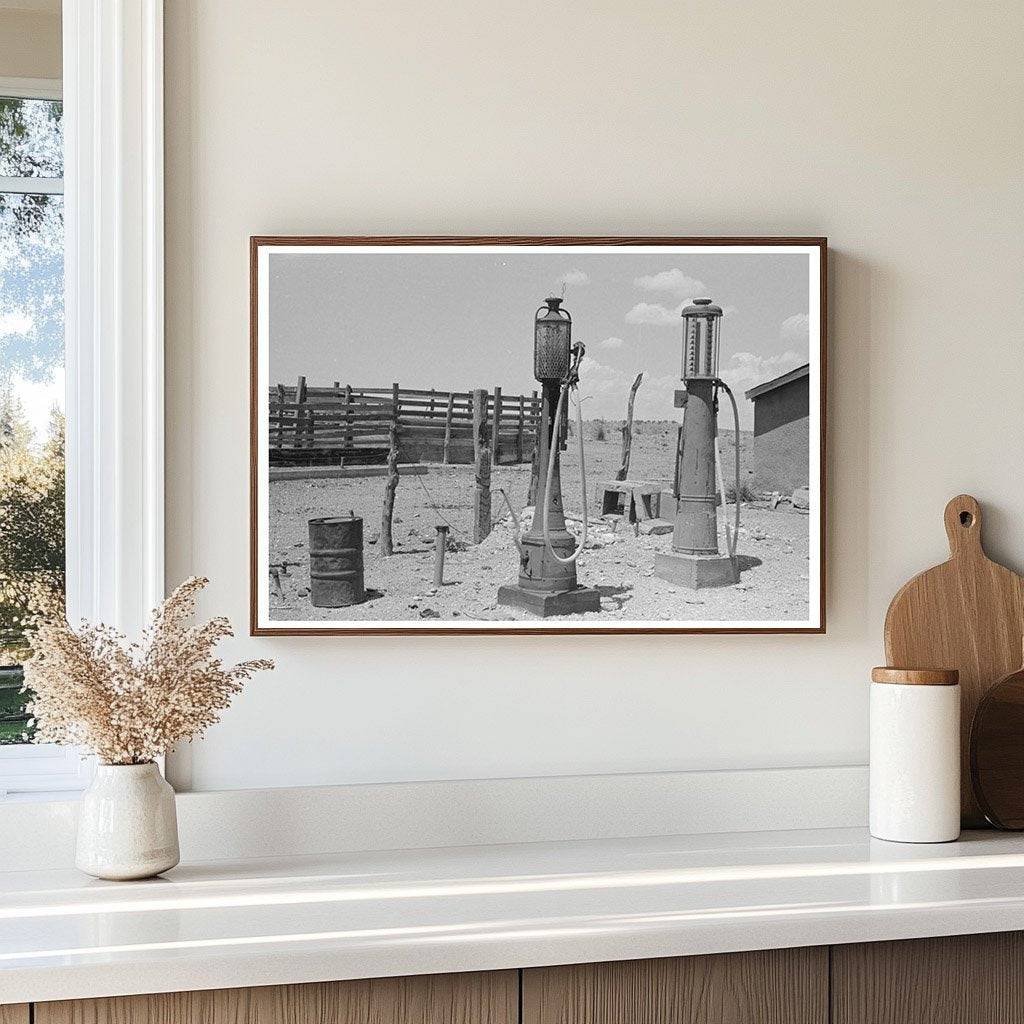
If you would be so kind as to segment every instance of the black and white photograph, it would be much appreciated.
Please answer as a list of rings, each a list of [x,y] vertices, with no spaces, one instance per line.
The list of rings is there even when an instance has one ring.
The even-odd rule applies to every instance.
[[[396,632],[823,631],[824,240],[357,239],[253,238],[252,243],[252,628],[254,633]]]

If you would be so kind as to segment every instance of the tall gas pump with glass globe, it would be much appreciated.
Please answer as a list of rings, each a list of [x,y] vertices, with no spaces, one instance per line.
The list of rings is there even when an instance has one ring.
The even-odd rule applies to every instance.
[[[542,617],[600,611],[599,591],[578,584],[575,564],[585,544],[587,525],[585,469],[583,462],[582,422],[577,404],[577,426],[583,493],[583,537],[579,542],[566,528],[560,479],[559,436],[563,409],[569,393],[577,387],[579,365],[585,350],[582,344],[573,345],[571,339],[572,319],[559,297],[549,297],[535,313],[534,330],[534,373],[542,388],[542,404],[538,428],[538,464],[535,509],[531,527],[516,543],[520,558],[518,582],[499,587],[498,604],[518,607]]]
[[[719,390],[724,390],[732,402],[736,425],[737,473],[738,479],[738,411],[730,389],[718,376],[718,370],[722,309],[708,298],[697,298],[683,309],[683,353],[682,376],[686,392],[677,393],[684,410],[681,443],[676,455],[677,502],[671,551],[656,555],[655,575],[668,581],[695,589],[736,584],[739,578],[735,551],[736,527],[728,541],[728,551],[723,555],[719,549],[718,536],[715,440]],[[735,496],[738,525],[739,493]]]

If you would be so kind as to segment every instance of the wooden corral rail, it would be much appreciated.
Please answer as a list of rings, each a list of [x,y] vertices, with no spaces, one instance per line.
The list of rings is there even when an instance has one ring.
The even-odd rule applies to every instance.
[[[400,388],[397,383],[388,388],[359,388],[337,382],[329,387],[310,387],[302,376],[294,386],[274,385],[269,392],[269,448],[271,465],[382,464],[387,458],[393,425],[397,430],[400,462],[429,462],[471,464],[474,460],[472,393]],[[487,414],[495,463],[507,464],[531,462],[536,441],[541,399],[536,395],[503,395],[499,386],[487,395]]]

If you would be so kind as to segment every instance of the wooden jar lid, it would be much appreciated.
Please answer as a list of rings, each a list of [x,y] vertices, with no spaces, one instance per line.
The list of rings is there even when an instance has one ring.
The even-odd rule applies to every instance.
[[[872,682],[890,684],[946,686],[958,684],[959,679],[958,669],[907,669],[888,667],[874,667],[871,676]]]

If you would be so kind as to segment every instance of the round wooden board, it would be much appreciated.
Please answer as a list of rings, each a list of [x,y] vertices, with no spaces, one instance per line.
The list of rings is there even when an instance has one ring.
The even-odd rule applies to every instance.
[[[972,724],[970,738],[970,769],[974,795],[986,819],[996,827],[1015,830],[1024,829],[1024,667],[994,684],[980,701]]]
[[[970,730],[977,706],[991,685],[1018,669],[1024,628],[1024,578],[987,558],[982,547],[982,514],[978,502],[969,495],[958,495],[947,504],[944,517],[951,559],[919,574],[902,587],[892,599],[885,620],[884,640],[887,665],[958,669],[962,696],[961,757],[961,810],[964,827],[985,826],[986,819],[972,789],[970,765]]]

